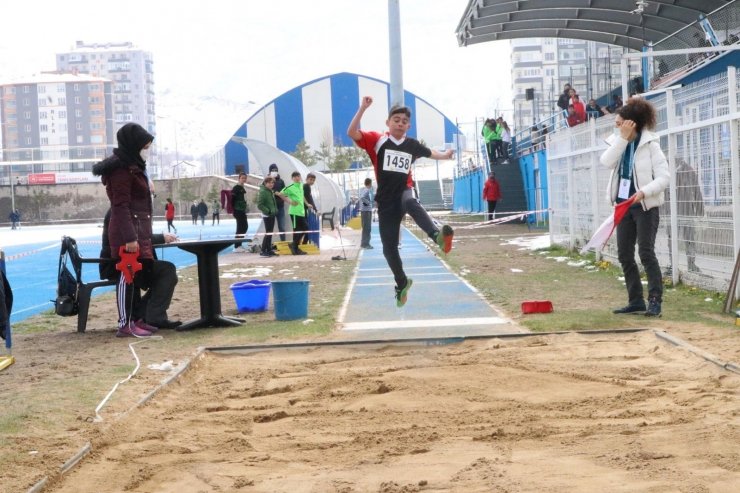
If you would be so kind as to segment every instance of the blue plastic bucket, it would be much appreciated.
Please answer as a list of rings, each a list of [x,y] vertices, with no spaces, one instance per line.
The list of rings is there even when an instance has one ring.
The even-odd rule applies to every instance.
[[[292,320],[308,317],[308,304],[309,284],[309,280],[278,280],[272,282],[273,297],[276,320]]]
[[[270,281],[256,280],[236,282],[230,286],[239,312],[258,312],[265,311],[268,305],[271,283]]]

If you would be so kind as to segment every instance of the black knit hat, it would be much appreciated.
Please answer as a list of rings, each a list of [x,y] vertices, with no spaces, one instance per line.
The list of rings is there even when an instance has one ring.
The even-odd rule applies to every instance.
[[[269,169],[270,172],[274,171],[278,171],[278,167],[275,163],[271,163],[273,164],[270,164]]]

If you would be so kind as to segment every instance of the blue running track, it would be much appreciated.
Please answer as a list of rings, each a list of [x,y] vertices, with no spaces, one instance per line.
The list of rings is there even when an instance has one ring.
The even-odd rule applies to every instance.
[[[7,275],[13,290],[14,300],[11,322],[19,322],[31,316],[53,308],[52,300],[56,297],[57,272],[61,242],[61,237],[50,237],[45,241],[4,247]],[[181,239],[195,239],[220,238],[232,236],[235,230],[235,221],[231,218],[221,221],[221,225],[211,226],[210,221],[206,221],[205,226],[188,224],[181,222],[177,223],[178,235]],[[76,239],[81,253],[85,257],[98,257],[100,252],[102,227],[96,229],[88,227],[82,232],[78,226],[70,225],[66,234]],[[175,248],[157,249],[158,258],[173,262],[179,268],[195,265],[196,259],[192,254]],[[96,264],[84,264],[83,269],[83,278],[88,280],[99,279]],[[250,217],[248,235],[254,235],[261,221]],[[156,221],[154,233],[166,232],[166,222]],[[95,289],[93,294],[97,295],[113,289],[113,287]],[[15,230],[2,231],[2,236],[15,234]],[[226,253],[232,250],[227,248]]]
[[[409,293],[406,305],[401,308],[396,307],[394,278],[384,258],[376,224],[373,224],[372,244],[374,249],[361,251],[358,267],[348,300],[340,317],[341,329],[362,338],[425,337],[449,337],[511,333],[521,330],[485,301],[473,287],[449,270],[436,254],[440,251],[434,246],[429,247],[403,227],[401,256],[407,276],[414,281]]]

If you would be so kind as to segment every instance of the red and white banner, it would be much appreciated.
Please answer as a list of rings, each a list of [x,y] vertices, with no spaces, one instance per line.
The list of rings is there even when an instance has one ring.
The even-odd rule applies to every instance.
[[[95,183],[100,181],[100,178],[93,176],[91,172],[62,172],[58,173],[37,173],[28,175],[28,185],[48,185],[59,184],[82,183]]]
[[[37,173],[35,174],[28,174],[28,185],[47,185],[56,183],[56,173]]]

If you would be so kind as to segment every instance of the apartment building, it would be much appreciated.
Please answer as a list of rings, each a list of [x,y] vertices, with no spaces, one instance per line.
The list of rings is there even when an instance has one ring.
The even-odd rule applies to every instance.
[[[82,75],[51,73],[43,73],[0,84],[0,127],[2,138],[2,161],[25,162],[30,164],[15,164],[15,172],[24,175],[35,173],[89,171],[94,161],[102,158],[115,144],[115,135],[112,119],[112,83],[104,78]],[[2,181],[6,182],[9,176],[4,176]]]
[[[595,42],[564,38],[528,38],[511,40],[512,53],[511,57],[513,93],[514,123],[515,131],[521,131],[548,117],[558,110],[556,103],[564,85],[569,82],[577,91],[583,100],[587,102],[589,98],[598,98],[606,95],[620,86],[620,61],[625,49],[618,46]]]
[[[138,123],[146,128],[151,134],[156,134],[155,111],[155,99],[153,69],[153,58],[151,53],[137,48],[132,42],[112,43],[97,43],[87,44],[82,41],[77,41],[74,48],[70,52],[57,53],[56,58],[57,70],[67,72],[103,77],[112,81],[113,86],[113,122],[116,130],[129,121]]]

